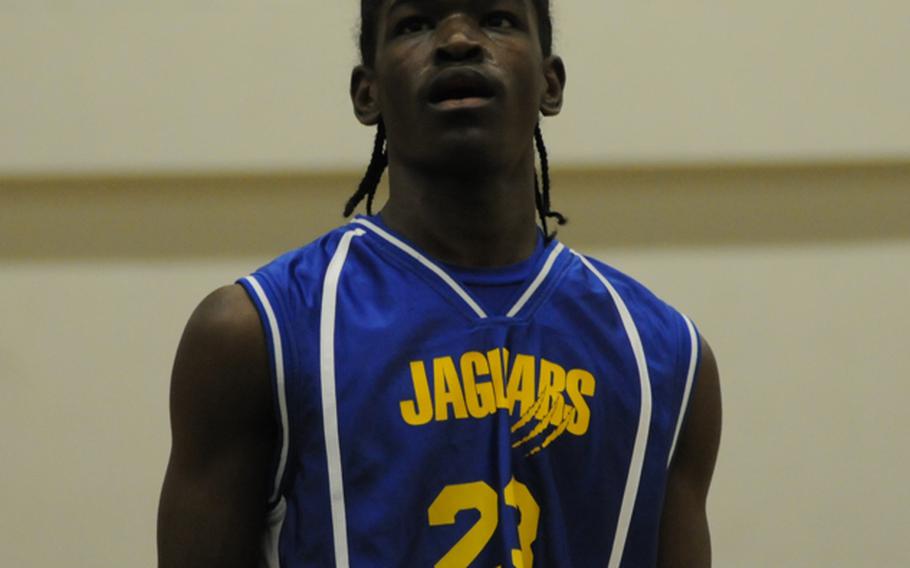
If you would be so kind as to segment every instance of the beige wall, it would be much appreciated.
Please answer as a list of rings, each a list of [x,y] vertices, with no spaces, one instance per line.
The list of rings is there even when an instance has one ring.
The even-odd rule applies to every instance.
[[[910,359],[906,336],[910,321],[910,76],[906,72],[910,3],[894,0],[777,2],[557,2],[558,46],[570,69],[566,112],[545,127],[555,164],[555,204],[574,219],[561,235],[566,242],[631,272],[693,317],[715,347],[721,367],[726,408],[724,441],[710,505],[718,567],[910,566],[908,470]],[[86,568],[154,565],[154,524],[157,496],[168,450],[167,381],[180,330],[193,307],[207,292],[340,222],[340,205],[354,186],[370,145],[370,133],[356,125],[344,100],[354,45],[355,2],[240,2],[0,0],[0,566]]]
[[[194,171],[332,169],[358,166],[370,148],[370,133],[356,124],[346,102],[350,68],[356,61],[354,45],[355,0],[292,2],[140,0],[3,0],[0,4],[0,173]],[[564,116],[545,124],[555,158],[562,163],[591,164],[896,158],[910,156],[910,78],[905,57],[910,50],[910,3],[903,0],[824,0],[741,2],[701,1],[602,2],[568,0],[555,2],[559,52],[564,55],[570,75]]]
[[[593,253],[636,276],[693,317],[714,346],[722,369],[725,412],[724,440],[710,505],[718,567],[906,566],[910,560],[906,543],[910,418],[904,403],[910,396],[910,356],[905,335],[910,321],[910,165],[889,166],[557,171],[555,203],[574,219],[562,234],[569,245]],[[183,323],[203,295],[340,220],[336,212],[357,179],[352,175],[300,177],[92,179],[7,182],[0,194],[0,450],[0,565],[28,568],[62,565],[85,568],[153,565],[156,500],[168,450],[167,393],[170,365]]]

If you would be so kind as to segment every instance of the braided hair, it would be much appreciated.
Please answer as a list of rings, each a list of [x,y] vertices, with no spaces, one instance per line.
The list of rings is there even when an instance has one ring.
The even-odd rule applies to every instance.
[[[385,123],[380,119],[377,127],[372,156],[367,170],[356,191],[347,202],[344,211],[344,217],[349,217],[361,201],[367,197],[367,214],[372,215],[372,206],[376,191],[386,168],[388,164],[388,154],[386,146]]]
[[[366,209],[368,214],[373,215],[372,206],[379,183],[388,164],[388,156],[385,126],[380,118],[374,142],[372,156],[366,172],[356,191],[347,202],[344,209],[344,216],[348,218],[366,197]],[[534,140],[539,157],[541,183],[535,168],[535,202],[542,228],[547,240],[551,240],[555,235],[549,233],[547,219],[555,219],[558,225],[567,224],[567,219],[560,213],[551,209],[550,198],[550,184],[548,155],[539,124],[535,126]],[[360,49],[363,63],[369,67],[375,64],[376,28],[379,7],[381,2],[374,0],[361,0],[361,12]],[[532,0],[538,15],[541,45],[544,56],[549,57],[552,53],[552,25],[549,0]]]

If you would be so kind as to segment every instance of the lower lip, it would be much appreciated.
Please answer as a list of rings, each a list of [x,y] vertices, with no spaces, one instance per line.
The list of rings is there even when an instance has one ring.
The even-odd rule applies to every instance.
[[[431,104],[432,107],[438,110],[445,111],[471,109],[481,108],[488,105],[492,102],[493,98],[471,97],[460,99],[450,99]]]

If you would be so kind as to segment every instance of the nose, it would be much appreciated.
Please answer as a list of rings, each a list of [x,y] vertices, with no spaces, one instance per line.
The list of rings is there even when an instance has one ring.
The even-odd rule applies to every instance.
[[[435,51],[435,59],[438,64],[465,63],[478,63],[484,60],[484,50],[476,36],[476,32],[464,18],[451,18],[437,29],[440,38],[440,42]]]

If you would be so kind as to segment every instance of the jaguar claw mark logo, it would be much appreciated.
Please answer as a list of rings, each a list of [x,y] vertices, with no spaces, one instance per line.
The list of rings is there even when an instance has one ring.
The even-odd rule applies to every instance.
[[[526,435],[513,443],[511,448],[516,449],[542,438],[541,442],[526,453],[526,457],[533,456],[547,447],[564,433],[574,418],[577,411],[574,407],[565,405],[562,397],[552,398],[557,402],[547,416],[541,420],[537,415],[548,396],[540,396],[528,412],[522,416],[511,428],[511,432],[514,436],[536,419],[536,424]]]
[[[510,430],[516,438],[512,448],[527,447],[529,456],[540,452],[565,433],[582,436],[588,432],[591,410],[587,400],[594,396],[596,384],[593,374],[583,369],[570,369],[546,359],[526,354],[511,354],[508,349],[498,348],[486,352],[472,351],[456,356],[437,357],[427,362],[420,360],[410,362],[410,371],[414,392],[414,398],[400,401],[400,412],[405,423],[417,427],[448,420],[483,419],[502,411],[518,418]],[[428,363],[433,375],[428,374]]]

